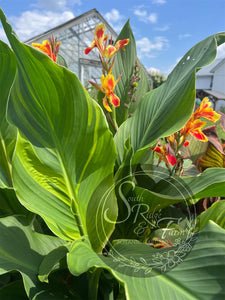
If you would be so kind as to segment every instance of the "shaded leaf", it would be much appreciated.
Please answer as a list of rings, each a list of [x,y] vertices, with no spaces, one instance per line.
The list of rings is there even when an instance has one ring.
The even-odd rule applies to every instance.
[[[25,219],[12,217],[12,216],[0,219],[0,229],[1,233],[0,238],[0,275],[13,270],[18,270],[22,275],[26,292],[31,300],[33,296],[45,287],[40,285],[37,278],[39,266],[44,256],[52,250],[64,242],[58,238],[37,233],[32,231],[31,227],[27,225]]]
[[[16,214],[19,215],[32,215],[32,213],[25,209],[25,207],[21,205],[19,201],[16,196],[15,191],[12,189],[0,189],[0,217],[3,217]]]

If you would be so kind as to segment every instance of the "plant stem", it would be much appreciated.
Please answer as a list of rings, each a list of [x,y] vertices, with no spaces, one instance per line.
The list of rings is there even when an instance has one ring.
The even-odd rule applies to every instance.
[[[118,125],[116,121],[116,110],[114,106],[112,108],[112,120],[114,125],[115,131],[116,133],[118,129]]]
[[[106,112],[106,115],[115,132],[116,134],[118,127],[117,125],[116,127],[113,121],[110,116],[109,112]]]

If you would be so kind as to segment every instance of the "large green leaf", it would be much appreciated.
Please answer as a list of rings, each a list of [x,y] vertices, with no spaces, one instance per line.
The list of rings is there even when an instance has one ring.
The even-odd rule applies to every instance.
[[[11,162],[12,152],[15,144],[16,130],[13,126],[8,123],[6,119],[6,111],[9,93],[15,76],[16,70],[16,63],[15,58],[13,53],[7,45],[0,40],[0,66],[1,70],[0,75],[0,132],[0,188],[12,187],[11,174]]]
[[[225,263],[225,246],[224,242],[225,230],[213,223],[209,223],[198,235],[198,237],[190,253],[180,261],[179,265],[165,273],[149,277],[140,270],[146,270],[151,271],[150,268],[146,267],[146,263],[150,257],[154,254],[151,247],[138,243],[118,243],[114,248],[114,252],[119,255],[113,258],[107,257],[101,257],[93,252],[87,242],[83,241],[75,241],[73,247],[68,255],[68,264],[71,272],[76,276],[86,271],[93,266],[106,268],[113,273],[116,278],[124,283],[127,300],[160,299],[186,300],[195,299],[200,299],[205,300],[216,299],[220,300],[224,299],[225,293],[224,283],[225,277],[224,269]],[[164,264],[165,267],[174,261],[165,259]],[[130,255],[130,260],[123,261],[122,257],[127,259]],[[169,248],[165,251],[173,251],[175,248]],[[162,254],[161,250],[152,249],[157,251]],[[139,252],[139,256],[133,256]],[[142,256],[140,254],[142,248]],[[131,271],[132,267],[135,271]],[[126,262],[125,266],[123,262]]]
[[[134,161],[138,162],[143,154],[143,151],[155,143],[158,138],[168,136],[182,128],[182,127],[188,120],[193,110],[195,98],[195,72],[202,67],[211,63],[215,59],[218,45],[225,42],[225,33],[219,33],[211,36],[200,42],[187,52],[177,65],[169,76],[166,82],[158,88],[146,94],[132,117],[125,122],[119,129],[114,138],[118,152],[118,160],[120,164],[123,159],[123,145],[129,136],[135,155]]]
[[[63,238],[72,239],[84,234],[89,235],[90,239],[94,246],[96,251],[100,251],[104,244],[108,235],[112,232],[117,214],[117,208],[115,196],[111,194],[104,203],[100,201],[106,190],[113,185],[112,173],[116,154],[112,136],[108,128],[103,112],[96,102],[91,99],[75,75],[63,67],[57,65],[46,55],[35,49],[19,42],[1,10],[0,15],[3,26],[16,57],[18,70],[12,90],[8,108],[8,116],[10,121],[18,127],[21,133],[18,137],[13,163],[13,181],[17,195],[22,204],[30,210],[41,215],[53,232]],[[104,209],[107,209],[112,223],[98,222]]]
[[[193,204],[202,198],[209,197],[225,197],[225,169],[221,168],[207,168],[204,172],[197,176],[183,177],[177,179],[172,177],[168,179],[164,180],[164,179],[157,183],[153,189],[153,193],[158,193],[162,195],[167,195],[170,199],[175,201],[183,198],[183,200],[189,200]],[[182,186],[182,181],[183,183],[183,189]]]
[[[212,204],[212,206],[198,216],[198,221],[199,230],[202,230],[207,223],[211,220],[225,229],[225,200],[221,200]]]
[[[10,271],[15,270],[19,271],[22,275],[26,292],[31,300],[39,291],[44,289],[44,286],[38,282],[38,269],[44,256],[64,242],[64,241],[56,237],[49,236],[40,234],[32,231],[31,226],[29,226],[25,223],[25,219],[21,218],[17,219],[13,217],[8,217],[0,219],[0,229],[1,233],[0,238],[0,275]],[[50,296],[48,295],[50,300]]]
[[[157,228],[157,220],[156,216],[161,213],[164,208],[184,201],[183,207],[189,214],[189,205],[194,204],[199,201],[199,199],[207,197],[225,197],[225,170],[220,168],[211,168],[206,170],[201,174],[197,176],[183,177],[164,177],[163,168],[157,168],[143,171],[137,170],[132,173],[129,166],[124,167],[122,163],[117,173],[115,187],[119,209],[119,213],[116,226],[116,230],[113,234],[113,238],[142,238],[143,235],[146,229],[150,228],[150,230]],[[143,187],[139,185],[142,179]],[[158,182],[154,182],[154,178],[158,180]]]
[[[121,50],[116,54],[116,57],[112,72],[116,79],[122,74],[122,76],[119,81],[115,89],[115,93],[119,96],[121,102],[119,107],[116,110],[116,114],[118,125],[121,125],[126,119],[129,113],[133,113],[140,102],[145,93],[146,93],[150,90],[150,86],[144,69],[137,57],[136,49],[136,45],[133,33],[128,20],[121,31],[116,40],[121,40],[129,38],[129,44],[125,47],[125,51]],[[134,95],[137,102],[130,104],[129,109],[123,104],[129,103],[130,98],[128,97],[128,93],[130,90],[130,85],[134,71],[135,61],[137,61],[140,68],[140,70],[138,74],[141,78],[137,86],[137,90]]]

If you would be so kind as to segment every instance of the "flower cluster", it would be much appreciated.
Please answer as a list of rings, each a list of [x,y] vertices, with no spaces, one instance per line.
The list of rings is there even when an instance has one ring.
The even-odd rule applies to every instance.
[[[166,144],[162,146],[158,146],[153,149],[153,151],[157,153],[158,157],[159,157],[158,164],[163,160],[168,167],[169,164],[173,166],[177,164],[177,160],[175,156],[170,154],[170,151],[169,144]]]
[[[41,43],[43,44],[36,43],[32,43],[32,46],[40,50],[45,53],[55,62],[57,62],[57,56],[59,52],[59,48],[61,44],[61,42],[57,42],[57,38],[55,38],[52,36],[49,40],[45,40]]]
[[[170,171],[169,164],[173,166],[177,165],[178,163],[182,161],[182,157],[180,155],[179,151],[182,146],[186,147],[189,145],[189,141],[187,139],[190,134],[199,140],[204,142],[208,141],[207,137],[202,131],[203,127],[206,125],[206,121],[202,121],[201,118],[204,118],[212,122],[216,122],[220,119],[221,115],[217,113],[211,108],[211,104],[208,98],[206,96],[202,101],[200,105],[192,114],[190,118],[183,128],[179,131],[165,138],[166,142],[165,146],[158,146],[153,149],[154,153],[155,151],[159,157],[158,164],[163,160]],[[173,155],[170,154],[172,148]]]
[[[211,103],[207,97],[205,97],[202,101],[200,105],[197,109],[192,115],[188,122],[186,124],[181,130],[182,142],[186,143],[186,139],[189,134],[195,137],[199,140],[203,141],[207,141],[208,139],[207,138],[202,131],[202,129],[206,124],[206,122],[200,119],[201,117],[207,119],[212,122],[216,122],[220,119],[221,115],[217,113],[210,107]],[[187,142],[186,145],[187,146],[188,146]]]
[[[120,78],[122,74],[120,76],[116,81],[111,73],[115,59],[115,56],[111,63],[111,58],[121,49],[125,50],[125,46],[129,43],[129,39],[126,39],[117,41],[115,45],[112,45],[112,38],[109,45],[107,46],[109,36],[105,34],[105,24],[100,24],[95,28],[94,40],[91,45],[91,46],[85,49],[85,54],[89,54],[92,49],[97,48],[100,54],[99,56],[102,64],[103,69],[103,73],[101,77],[101,86],[91,81],[88,82],[105,94],[103,101],[103,105],[108,112],[111,112],[112,110],[109,103],[116,107],[120,105],[120,100],[117,95],[114,94],[114,89]],[[107,101],[108,98],[109,104]]]

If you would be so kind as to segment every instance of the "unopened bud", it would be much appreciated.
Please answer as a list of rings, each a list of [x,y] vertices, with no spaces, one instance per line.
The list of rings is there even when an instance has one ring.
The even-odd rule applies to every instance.
[[[124,107],[128,109],[129,107],[127,103],[124,103]]]
[[[135,87],[139,86],[138,85],[138,83],[137,82],[133,82],[132,86]]]

